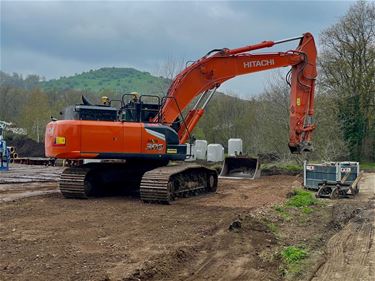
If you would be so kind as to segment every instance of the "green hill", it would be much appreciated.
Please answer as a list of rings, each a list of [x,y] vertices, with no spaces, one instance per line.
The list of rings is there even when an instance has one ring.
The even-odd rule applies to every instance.
[[[42,88],[46,90],[56,90],[56,91],[69,89],[84,90],[91,92],[99,92],[107,90],[115,92],[122,92],[120,93],[135,91],[139,92],[142,94],[158,94],[165,93],[171,81],[162,77],[156,77],[147,72],[142,72],[132,68],[118,68],[112,67],[110,68],[101,68],[97,70],[92,70],[68,77],[62,77],[58,79],[53,79],[42,83]]]

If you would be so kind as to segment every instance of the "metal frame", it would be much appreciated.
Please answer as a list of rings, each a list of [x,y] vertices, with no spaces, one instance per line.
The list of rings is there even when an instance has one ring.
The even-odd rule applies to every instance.
[[[120,121],[127,122],[142,122],[142,113],[145,112],[159,112],[161,107],[161,100],[159,96],[153,95],[140,95],[139,97],[139,101],[140,109],[138,114],[139,114],[136,118],[137,120],[132,121],[126,120],[122,120]],[[135,95],[126,93],[122,95],[121,100],[121,106],[120,111],[124,112],[126,115],[126,110],[136,111],[135,115],[136,113],[137,115],[137,103],[136,103],[131,107],[129,107],[125,108],[125,106],[129,104],[130,100],[126,102],[125,102],[124,98],[127,97],[135,97],[133,96]],[[155,98],[157,101],[158,109],[146,109],[142,108],[142,98],[146,98],[144,97],[148,97]],[[157,122],[146,122],[149,123],[159,123]]]
[[[9,170],[10,157],[10,153],[8,147],[7,149],[6,141],[2,139],[2,136],[0,139],[0,171],[5,171]]]

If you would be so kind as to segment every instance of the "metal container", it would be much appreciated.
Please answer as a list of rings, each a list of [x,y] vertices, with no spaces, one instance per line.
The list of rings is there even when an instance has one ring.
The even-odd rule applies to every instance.
[[[208,144],[206,140],[196,140],[194,145],[195,147],[195,156],[197,160],[206,160],[207,156],[207,148]]]
[[[238,138],[232,138],[228,140],[228,156],[235,156],[242,155],[243,153],[243,144],[242,139]]]
[[[341,180],[348,171],[350,173],[345,183],[353,183],[358,176],[360,171],[359,162],[351,162],[347,161],[343,162],[329,162],[318,164],[308,164],[306,160],[304,163],[304,184],[305,188],[316,190],[320,188],[317,186],[325,181],[331,181],[336,182]]]
[[[209,144],[207,148],[207,161],[214,162],[220,162],[224,160],[224,147],[220,144]]]

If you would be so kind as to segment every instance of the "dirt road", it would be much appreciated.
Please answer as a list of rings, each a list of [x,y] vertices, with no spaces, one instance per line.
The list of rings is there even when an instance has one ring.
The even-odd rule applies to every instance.
[[[347,280],[370,281],[375,280],[375,174],[365,174],[360,184],[360,192],[356,199],[363,202],[364,208],[358,210],[359,212],[344,228],[330,239],[327,244],[327,256],[325,262],[312,280],[317,281]]]

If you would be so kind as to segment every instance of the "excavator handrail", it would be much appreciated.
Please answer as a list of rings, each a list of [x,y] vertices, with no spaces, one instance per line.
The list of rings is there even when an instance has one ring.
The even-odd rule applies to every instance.
[[[191,136],[189,129],[186,123],[185,118],[183,115],[182,111],[181,111],[177,101],[175,97],[171,97],[165,96],[161,98],[161,104],[164,104],[163,100],[164,101],[166,101],[168,99],[173,99],[175,102],[180,114],[179,115],[181,118],[183,125],[184,123],[185,131],[188,135],[190,141],[192,139]],[[174,124],[172,123],[168,124],[170,125]],[[160,118],[160,117],[162,118],[161,116],[157,116]],[[179,131],[181,127],[182,126],[180,126]]]

